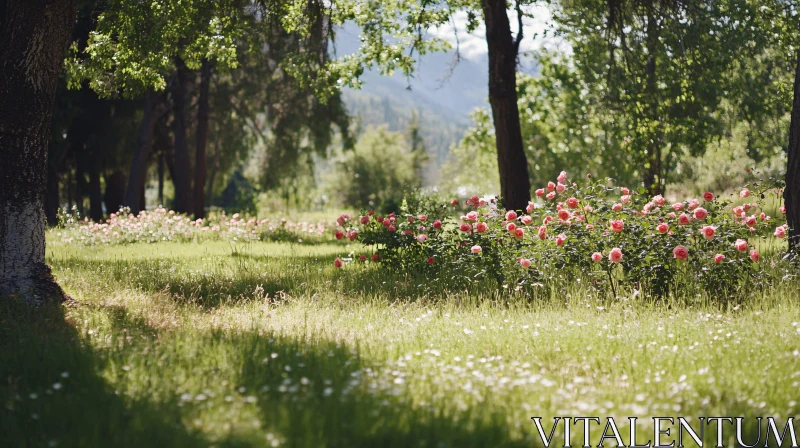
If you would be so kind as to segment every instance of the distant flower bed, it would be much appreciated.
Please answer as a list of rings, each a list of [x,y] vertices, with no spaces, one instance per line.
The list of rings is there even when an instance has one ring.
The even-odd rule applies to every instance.
[[[333,239],[328,231],[334,223],[322,222],[292,221],[285,218],[277,219],[268,219],[244,218],[237,213],[230,216],[223,213],[214,214],[207,219],[194,220],[187,216],[160,207],[154,210],[141,212],[137,215],[132,215],[126,208],[112,214],[105,222],[94,222],[68,214],[62,214],[58,233],[64,242],[88,245],[109,244],[154,243],[167,241],[188,242],[211,240],[244,241],[255,241],[259,240],[304,243],[312,243]]]
[[[710,191],[701,196],[669,204],[661,194],[653,197],[602,181],[571,182],[563,171],[555,181],[535,191],[536,199],[523,210],[504,210],[498,207],[496,198],[474,196],[466,201],[466,212],[457,220],[454,212],[464,205],[455,200],[447,204],[424,198],[407,201],[401,213],[380,216],[371,211],[357,217],[340,215],[335,237],[359,241],[374,248],[374,253],[360,255],[352,260],[378,262],[400,272],[422,272],[432,280],[467,283],[486,277],[496,279],[499,285],[520,288],[579,281],[588,276],[592,287],[605,289],[616,295],[620,286],[636,294],[645,291],[661,296],[668,294],[678,280],[695,288],[723,292],[758,284],[776,261],[764,262],[760,251],[778,252],[788,231],[783,215],[776,218],[767,215],[762,204],[769,196],[778,199],[774,185],[754,185],[755,193],[746,188],[741,190],[736,203],[718,198]],[[342,268],[349,259],[337,258],[334,265]]]

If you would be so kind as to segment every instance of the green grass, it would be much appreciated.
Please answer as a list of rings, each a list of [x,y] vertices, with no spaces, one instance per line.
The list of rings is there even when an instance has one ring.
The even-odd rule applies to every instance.
[[[425,446],[440,447],[540,445],[530,416],[614,416],[621,422],[628,416],[797,416],[800,412],[800,290],[796,283],[777,284],[746,302],[702,296],[692,303],[646,302],[636,299],[601,300],[578,289],[554,293],[550,300],[530,302],[504,292],[427,290],[368,265],[333,269],[332,258],[351,249],[341,245],[305,245],[207,243],[86,247],[50,243],[47,256],[62,286],[81,303],[76,307],[34,310],[4,301],[0,305],[0,446],[306,446]]]

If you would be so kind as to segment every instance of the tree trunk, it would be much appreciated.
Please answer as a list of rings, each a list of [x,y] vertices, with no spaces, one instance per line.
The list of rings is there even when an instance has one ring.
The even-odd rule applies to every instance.
[[[796,70],[789,136],[788,157],[787,171],[785,176],[786,186],[784,192],[784,204],[786,208],[786,216],[789,227],[789,250],[796,254],[800,245],[800,51],[798,51],[798,58]]]
[[[486,38],[488,46],[489,66],[489,96],[495,129],[497,153],[501,187],[501,195],[503,206],[508,209],[524,210],[531,198],[527,158],[523,146],[516,90],[516,70],[518,46],[513,39],[507,14],[505,0],[481,0],[486,28]]]
[[[133,161],[131,167],[128,185],[125,194],[124,204],[129,207],[132,213],[137,216],[140,211],[139,200],[140,191],[146,180],[147,164],[153,144],[153,130],[155,122],[157,99],[157,94],[153,92],[149,92],[146,96],[142,121],[140,125],[138,139]]]
[[[192,209],[191,204],[190,165],[185,116],[186,110],[186,75],[188,70],[182,60],[178,58],[176,62],[176,77],[172,93],[174,109],[173,131],[175,143],[175,175],[173,179],[175,194],[175,202],[174,207],[176,212],[185,213],[190,213]]]
[[[158,179],[157,194],[159,205],[163,207],[164,201],[164,181],[165,161],[164,150],[159,151],[158,160]]]
[[[205,217],[205,201],[206,163],[206,151],[209,122],[209,86],[211,74],[211,67],[208,61],[204,60],[201,68],[198,101],[198,116],[196,142],[195,165],[194,192],[194,218],[200,219]]]
[[[648,10],[646,34],[648,57],[645,69],[646,80],[645,85],[645,91],[647,110],[647,150],[643,180],[644,186],[651,195],[664,194],[665,179],[662,162],[662,141],[659,98],[658,89],[656,54],[660,36],[660,31],[656,22],[652,4]]]
[[[110,176],[106,176],[105,179],[106,187],[104,197],[106,209],[109,214],[118,212],[121,206],[123,206],[126,187],[124,173],[120,170],[115,170]]]
[[[59,176],[55,169],[51,166],[48,166],[47,188],[45,202],[45,214],[48,226],[56,226],[58,223],[58,212],[60,204]]]
[[[89,190],[90,208],[89,217],[96,222],[101,222],[103,218],[102,197],[102,192],[100,178],[99,162],[97,159],[98,155],[92,153],[88,162],[89,178]]]
[[[50,267],[45,264],[45,217],[43,208],[47,183],[47,146],[49,141],[52,111],[65,50],[75,18],[75,0],[6,0],[0,4],[0,133],[0,235],[0,296],[15,296],[32,303],[59,302],[68,298],[53,278]]]

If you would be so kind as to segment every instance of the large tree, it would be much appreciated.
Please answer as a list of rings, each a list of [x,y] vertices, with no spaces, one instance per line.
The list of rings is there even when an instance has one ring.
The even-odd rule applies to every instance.
[[[75,0],[5,0],[0,3],[0,122],[0,224],[0,296],[19,295],[27,300],[39,303],[64,300],[66,296],[51,275],[50,268],[45,263],[45,217],[43,207],[47,182],[47,148],[50,132],[52,110],[65,51],[75,19]]]

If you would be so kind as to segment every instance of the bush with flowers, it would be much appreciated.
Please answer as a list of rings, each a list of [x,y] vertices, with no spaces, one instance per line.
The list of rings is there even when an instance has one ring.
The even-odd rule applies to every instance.
[[[85,218],[81,219],[77,211],[60,211],[59,216],[60,222],[57,234],[64,242],[88,245],[141,243],[155,243],[164,241],[193,242],[212,240],[243,241],[270,241],[304,243],[314,243],[331,240],[329,229],[334,223],[324,222],[294,221],[283,218],[278,219],[247,217],[236,213],[229,216],[224,213],[214,213],[206,219],[194,220],[185,215],[160,207],[153,210],[141,211],[138,215],[134,215],[126,208],[112,214],[103,222],[94,222]]]
[[[620,289],[663,297],[682,285],[692,291],[700,288],[721,294],[757,285],[768,277],[766,267],[775,267],[775,261],[765,263],[759,250],[766,245],[757,240],[778,242],[786,236],[787,228],[782,215],[776,219],[765,214],[761,203],[769,195],[777,195],[776,184],[758,184],[741,190],[737,205],[708,191],[699,198],[670,203],[661,195],[651,197],[639,191],[612,185],[609,180],[572,182],[563,171],[558,178],[535,191],[536,199],[528,204],[526,210],[503,210],[495,197],[472,197],[466,201],[466,210],[457,219],[454,213],[462,206],[457,199],[448,204],[428,198],[416,197],[404,203],[400,213],[380,216],[371,211],[356,217],[341,215],[337,221],[336,237],[359,241],[374,248],[374,254],[360,256],[361,261],[372,260],[404,273],[421,273],[432,278],[467,283],[484,278],[493,278],[501,286],[557,288],[587,277],[592,286],[617,295]],[[343,266],[341,259],[336,259],[337,268]]]

